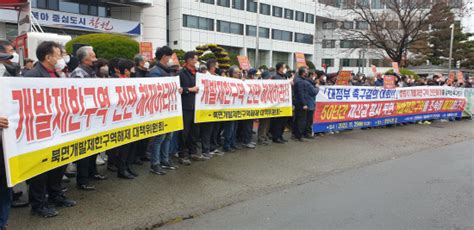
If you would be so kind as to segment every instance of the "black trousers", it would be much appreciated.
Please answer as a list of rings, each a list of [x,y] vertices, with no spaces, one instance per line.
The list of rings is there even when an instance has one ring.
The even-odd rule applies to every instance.
[[[146,138],[129,144],[131,144],[131,151],[134,158],[134,161],[139,159],[142,158],[146,157],[146,152],[148,148],[148,146],[149,138]]]
[[[65,165],[36,176],[28,180],[29,188],[29,201],[31,205],[32,209],[40,208],[47,205],[47,194],[50,200],[60,196],[64,196],[62,189],[61,182],[62,184],[62,178],[65,172],[67,166]]]
[[[134,159],[134,156],[131,151],[130,152],[133,143],[128,143],[130,144],[123,145],[106,151],[109,157],[109,161],[112,158],[118,170],[118,172],[123,172],[127,170],[132,163]]]
[[[251,120],[241,120],[238,125],[239,127],[240,139],[243,144],[248,144],[251,142],[252,138],[252,133],[254,120],[250,119]]]
[[[307,122],[307,118],[308,112],[307,110],[299,109],[295,109],[294,124],[294,128],[293,133],[296,138],[300,139],[304,136],[306,128]]]
[[[194,123],[194,110],[183,110],[183,117],[184,129],[180,132],[178,141],[179,147],[179,156],[183,158],[188,158],[192,154],[197,154],[197,141],[199,137],[199,126]]]
[[[312,132],[314,113],[316,111],[312,110],[308,110],[307,113],[306,123],[305,132],[302,134],[305,136],[311,136]]]
[[[96,161],[98,154],[84,158],[76,162],[77,166],[77,174],[76,181],[78,185],[87,185],[89,182],[89,178],[93,176],[98,174],[96,163]]]
[[[286,117],[280,118],[282,117],[278,117],[276,118],[272,118],[270,124],[270,131],[272,135],[272,139],[275,140],[277,140],[283,138],[284,128],[285,130],[285,125],[287,124],[288,118]]]
[[[222,122],[214,122],[213,125],[213,129],[211,135],[211,150],[214,150],[223,145],[221,137],[222,129]],[[204,128],[201,128],[201,132],[203,129]]]
[[[202,148],[202,153],[210,153],[210,151],[215,149],[211,141],[213,132],[215,127],[214,123],[210,122],[211,123],[203,123],[199,125],[200,131],[201,142]]]

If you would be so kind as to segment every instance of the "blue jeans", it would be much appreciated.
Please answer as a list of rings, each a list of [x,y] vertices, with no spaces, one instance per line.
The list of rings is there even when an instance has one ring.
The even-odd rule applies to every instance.
[[[169,164],[170,145],[173,134],[174,133],[168,133],[166,134],[161,135],[154,137],[154,138],[151,145],[151,166],[163,164]]]
[[[224,144],[223,149],[225,150],[229,150],[231,147],[235,147],[236,145],[236,140],[237,122],[235,121],[228,121],[223,123],[223,127],[224,131],[223,132],[224,140]]]
[[[7,223],[9,215],[11,202],[12,202],[12,189],[7,187],[3,182],[0,186],[2,186],[0,189],[0,228],[4,228]]]

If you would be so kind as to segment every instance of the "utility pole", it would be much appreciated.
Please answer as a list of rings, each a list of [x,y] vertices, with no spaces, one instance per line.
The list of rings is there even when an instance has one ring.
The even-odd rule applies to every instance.
[[[454,30],[455,24],[451,24],[450,26],[451,30],[451,36],[450,45],[449,60],[448,75],[451,71],[452,65],[452,54],[453,50],[454,34]]]
[[[257,7],[256,29],[256,41],[255,58],[255,68],[259,69],[258,68],[260,67],[259,48],[259,40],[260,36],[259,34],[259,30],[260,24],[259,26],[260,18],[260,0],[257,0]]]

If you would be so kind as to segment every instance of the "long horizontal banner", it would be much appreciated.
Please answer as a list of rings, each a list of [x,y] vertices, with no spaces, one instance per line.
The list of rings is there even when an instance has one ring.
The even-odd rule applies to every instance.
[[[100,152],[142,139],[161,134],[183,129],[181,101],[181,97],[178,92],[180,86],[178,77],[166,78],[128,79],[56,79],[34,78],[0,78],[0,97],[2,108],[1,115],[7,117],[9,121],[9,128],[3,130],[3,136],[4,156],[8,185],[13,186],[32,177],[50,170]]]
[[[196,96],[195,101],[195,123],[239,120],[278,117],[288,117],[292,116],[292,95],[290,81],[286,80],[243,80],[210,75],[208,74],[197,74],[196,80],[196,84],[199,88],[199,92]]]
[[[321,87],[317,98],[313,129],[316,132],[324,132],[367,127],[379,126],[423,120],[440,119],[446,119],[456,117],[461,117],[466,105],[466,97],[462,88],[438,87],[433,86],[425,87],[417,87],[390,89],[386,89],[375,87],[332,86],[330,87]]]

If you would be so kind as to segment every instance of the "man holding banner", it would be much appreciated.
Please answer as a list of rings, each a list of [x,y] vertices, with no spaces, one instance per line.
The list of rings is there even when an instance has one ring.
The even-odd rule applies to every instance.
[[[283,138],[284,128],[285,130],[285,125],[288,121],[288,117],[275,117],[277,118],[272,118],[270,126],[270,131],[272,135],[272,141],[275,143],[283,144],[283,143],[287,142],[287,140]],[[276,68],[276,74],[270,79],[275,80],[286,80],[286,74],[288,70],[286,64],[282,63],[277,63]]]
[[[298,70],[298,74],[295,79],[294,88],[294,96],[295,100],[294,103],[295,109],[294,140],[302,142],[304,137],[308,138],[312,133],[307,133],[306,126],[307,128],[308,117],[313,117],[313,114],[309,112],[314,112],[314,99],[317,93],[315,87],[306,79],[308,76],[308,69],[305,67],[300,67]]]

